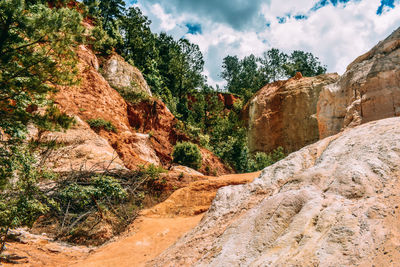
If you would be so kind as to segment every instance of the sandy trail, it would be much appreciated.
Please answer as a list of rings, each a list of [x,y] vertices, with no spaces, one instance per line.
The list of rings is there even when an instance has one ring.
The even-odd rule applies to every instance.
[[[218,189],[223,186],[241,184],[250,182],[259,176],[260,172],[253,173],[226,175],[218,177],[208,177],[204,180],[191,183],[188,187],[182,188],[176,191],[165,201],[148,210],[144,210],[139,218],[135,220],[129,231],[125,233],[114,241],[89,252],[85,249],[75,251],[65,251],[62,249],[49,249],[39,242],[25,244],[13,243],[10,244],[10,251],[19,255],[23,255],[28,257],[28,262],[18,266],[60,266],[91,267],[100,266],[105,267],[144,266],[146,262],[150,261],[170,246],[174,244],[178,239],[197,225],[210,205]],[[45,241],[46,246],[53,245]]]
[[[174,218],[156,218],[142,217],[135,221],[134,225],[135,231],[132,235],[102,247],[89,257],[73,266],[83,266],[87,267],[92,266],[117,267],[140,266],[144,266],[146,262],[152,259],[171,245],[180,237],[185,233],[197,225],[203,215],[196,215],[198,216]]]

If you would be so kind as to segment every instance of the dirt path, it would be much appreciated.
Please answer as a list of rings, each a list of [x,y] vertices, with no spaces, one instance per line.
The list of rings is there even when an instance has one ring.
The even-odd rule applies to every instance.
[[[65,266],[86,267],[103,266],[101,267],[114,266],[122,267],[127,266],[144,266],[144,264],[158,255],[163,251],[170,246],[179,238],[196,226],[203,216],[204,212],[208,209],[218,189],[223,186],[241,184],[250,182],[259,176],[260,172],[255,173],[228,175],[194,182],[189,185],[174,192],[167,200],[151,209],[143,211],[141,216],[136,220],[132,226],[130,231],[119,237],[113,242],[107,244],[95,250],[90,251],[86,249],[77,250],[73,247],[66,251],[59,247],[51,249],[54,245],[46,241],[43,247],[40,242],[28,244],[11,244],[10,250],[19,255],[27,256],[29,262],[18,266]]]
[[[120,267],[143,266],[148,261],[152,259],[171,245],[182,235],[197,225],[203,215],[196,215],[198,216],[173,218],[156,218],[142,217],[134,222],[135,233],[127,237],[100,248],[86,259],[72,266],[92,267],[96,266],[111,267],[117,266]]]

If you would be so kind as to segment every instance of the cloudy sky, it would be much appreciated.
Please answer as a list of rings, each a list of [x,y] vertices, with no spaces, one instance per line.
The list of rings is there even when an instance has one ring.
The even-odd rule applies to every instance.
[[[346,66],[358,56],[372,48],[375,44],[386,37],[400,26],[400,0],[130,0],[139,6],[144,14],[152,21],[152,31],[157,32],[166,32],[177,38],[185,37],[192,42],[199,45],[205,60],[205,74],[208,78],[210,84],[222,84],[220,76],[222,60],[226,55],[236,55],[241,58],[251,54],[260,55],[265,51],[271,48],[278,48],[286,52],[294,50],[303,50],[309,52],[320,58],[321,62],[327,65],[329,72],[337,72],[341,75],[345,70]]]

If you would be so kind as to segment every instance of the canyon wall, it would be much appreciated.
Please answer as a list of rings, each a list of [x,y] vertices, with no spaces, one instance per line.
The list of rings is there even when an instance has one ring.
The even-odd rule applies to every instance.
[[[265,152],[269,152],[281,146],[287,152],[292,152],[319,140],[318,124],[315,115],[317,111],[317,106],[318,98],[323,86],[333,83],[339,79],[338,74],[326,74],[315,77],[302,77],[299,72],[296,76],[286,81],[279,81],[266,85],[255,94],[245,107],[243,113],[248,126],[248,140],[250,151],[255,152],[260,151]]]
[[[288,152],[292,152],[325,137],[335,134],[348,127],[353,127],[367,122],[400,115],[400,27],[387,38],[379,43],[367,53],[359,57],[347,67],[346,72],[340,77],[336,74],[328,74],[315,77],[303,77],[299,74],[289,80],[276,82],[268,84],[258,91],[245,107],[243,113],[248,125],[248,143],[251,151],[270,152],[281,145]]]
[[[400,115],[400,27],[386,39],[378,44],[367,53],[359,57],[347,67],[346,71],[339,81],[327,86],[322,91],[318,103],[318,110],[317,115],[320,139],[337,133],[344,128],[349,127],[353,127],[371,121]]]

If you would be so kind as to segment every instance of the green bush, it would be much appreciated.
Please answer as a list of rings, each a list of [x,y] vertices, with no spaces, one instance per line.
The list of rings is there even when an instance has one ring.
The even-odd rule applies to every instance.
[[[190,142],[178,142],[175,146],[173,152],[173,162],[186,166],[196,169],[198,169],[201,167],[202,159],[201,153],[199,148],[197,145]]]
[[[152,99],[151,98],[147,93],[140,91],[134,87],[128,87],[126,88],[118,88],[116,89],[119,93],[124,99],[126,101],[132,104],[135,104],[146,101],[150,101]]]
[[[57,198],[61,204],[69,203],[70,210],[75,211],[80,211],[87,210],[93,205],[93,201],[97,201],[101,202],[106,201],[108,206],[112,203],[118,203],[124,201],[127,197],[127,193],[118,180],[108,176],[101,176],[95,177],[87,184],[72,183],[61,189]]]
[[[97,131],[98,131],[101,129],[103,129],[110,132],[116,132],[116,129],[114,125],[109,121],[104,120],[104,119],[99,118],[97,119],[91,119],[87,120],[87,122],[91,128]]]
[[[282,159],[285,157],[285,154],[282,147],[279,147],[272,152],[268,154],[263,152],[258,152],[249,159],[248,162],[247,171],[252,172],[261,170],[268,166],[269,166]]]

